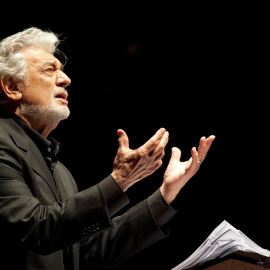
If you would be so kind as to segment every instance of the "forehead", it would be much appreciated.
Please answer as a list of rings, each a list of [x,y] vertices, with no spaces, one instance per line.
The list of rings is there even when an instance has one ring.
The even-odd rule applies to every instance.
[[[37,47],[29,47],[22,50],[22,51],[24,55],[24,59],[30,64],[36,65],[39,66],[43,65],[47,63],[55,64],[56,66],[61,67],[62,65],[60,61],[52,54],[45,50]]]

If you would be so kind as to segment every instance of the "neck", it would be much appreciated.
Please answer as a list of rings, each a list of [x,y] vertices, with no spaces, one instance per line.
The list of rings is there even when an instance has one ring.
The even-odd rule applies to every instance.
[[[38,132],[44,137],[47,138],[48,136],[51,132],[53,130],[58,126],[59,122],[56,123],[47,119],[39,117],[32,116],[26,116],[20,113],[20,111],[16,111],[15,114],[19,117],[25,122],[32,128]]]

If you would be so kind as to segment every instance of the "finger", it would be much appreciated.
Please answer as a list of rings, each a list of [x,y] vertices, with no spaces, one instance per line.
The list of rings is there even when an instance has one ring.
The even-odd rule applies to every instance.
[[[155,165],[154,171],[155,171],[162,166],[163,163],[162,160],[159,160]]]
[[[171,150],[171,157],[169,163],[173,162],[174,161],[180,161],[181,155],[181,150],[179,148],[175,147],[174,146]]]
[[[196,149],[196,147],[193,147],[191,150],[191,154],[192,158],[196,160],[197,162],[198,158],[198,153]]]
[[[199,156],[197,151],[196,148],[197,147],[193,147],[191,150],[191,159],[187,162],[190,162],[191,163],[192,161],[192,165],[200,165],[201,161],[200,159],[199,161]]]
[[[129,148],[129,140],[127,135],[124,130],[120,129],[118,129],[117,132],[118,138],[119,148]]]
[[[160,142],[155,149],[154,149],[149,153],[150,157],[152,154],[156,159],[161,155],[163,155],[162,158],[165,154],[164,150],[169,140],[169,133],[170,132],[166,131],[163,136]]]
[[[158,154],[155,158],[155,161],[160,160],[165,156],[165,151],[162,151],[162,152]]]
[[[154,149],[155,149],[162,139],[165,132],[166,132],[165,128],[161,128],[156,132],[154,136],[153,136],[142,146],[139,149],[143,151],[144,152],[150,152]]]
[[[164,149],[166,146],[169,140],[169,133],[170,132],[166,131],[163,136],[158,146],[159,147],[162,149]]]
[[[205,158],[211,146],[213,141],[214,141],[215,137],[216,136],[212,135],[207,138],[207,139],[204,137],[201,138],[199,147],[198,151],[199,161],[201,161],[202,162]]]
[[[203,136],[203,138],[202,136],[199,142],[198,152],[199,158],[202,158],[203,152],[205,149],[206,141],[206,137]]]
[[[215,138],[215,137],[216,136],[213,135],[209,136],[206,140],[206,146],[208,150],[211,146]]]
[[[206,139],[207,138],[203,137],[203,141],[202,145],[203,151],[206,151],[206,153],[209,149],[211,145],[215,138],[215,137],[216,136],[212,135],[210,136]]]

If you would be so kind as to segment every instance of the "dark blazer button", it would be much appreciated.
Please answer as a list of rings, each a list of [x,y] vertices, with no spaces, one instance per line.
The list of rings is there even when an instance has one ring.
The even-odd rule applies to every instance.
[[[83,231],[83,235],[86,235],[92,232],[92,227],[88,226],[90,227],[85,228]]]

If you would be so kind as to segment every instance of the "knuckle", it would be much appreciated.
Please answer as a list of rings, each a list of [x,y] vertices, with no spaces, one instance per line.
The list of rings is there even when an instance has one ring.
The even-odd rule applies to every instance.
[[[164,151],[164,147],[162,145],[158,145],[156,148],[157,153],[158,152],[160,152]]]
[[[146,154],[145,150],[139,149],[137,150],[136,151],[136,155],[140,157],[142,157],[146,155]]]
[[[160,153],[156,158],[157,161],[162,159],[165,155],[165,152],[164,151]]]

